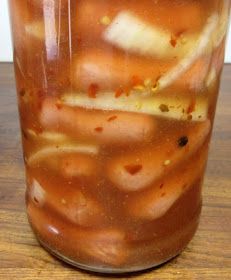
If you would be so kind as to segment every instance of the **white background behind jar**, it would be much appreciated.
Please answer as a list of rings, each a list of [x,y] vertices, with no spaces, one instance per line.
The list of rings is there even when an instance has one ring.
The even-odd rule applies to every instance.
[[[11,38],[10,31],[9,18],[7,2],[9,0],[0,0],[0,61],[5,61],[3,62],[12,61],[12,51]],[[227,62],[231,63],[231,26],[229,29],[229,34],[227,42],[226,53],[225,62]]]

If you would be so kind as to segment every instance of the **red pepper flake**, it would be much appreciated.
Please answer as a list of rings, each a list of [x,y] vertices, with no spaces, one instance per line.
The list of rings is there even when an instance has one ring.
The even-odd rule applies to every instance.
[[[97,132],[102,132],[103,131],[103,127],[96,127],[94,130]]]
[[[62,104],[58,103],[55,104],[55,105],[58,110],[62,109]]]
[[[69,162],[65,162],[64,165],[67,167],[69,167]]]
[[[127,90],[126,93],[127,98],[129,96],[130,96],[131,91]]]
[[[185,29],[181,29],[183,30],[180,30],[174,35],[178,38],[184,33],[188,30]]]
[[[97,93],[99,90],[99,86],[97,84],[93,83],[89,86],[88,91],[88,96],[91,98],[96,98]]]
[[[138,76],[137,75],[133,75],[131,79],[131,83],[132,87],[139,86],[137,85],[142,85],[143,84],[143,80]]]
[[[170,44],[173,45],[171,46],[175,48],[177,44],[177,40],[175,36],[171,35]]]
[[[38,134],[44,133],[43,132],[43,128],[41,126],[33,125],[34,131]]]
[[[118,88],[115,92],[115,98],[119,98],[124,92],[125,91],[121,88]]]
[[[182,186],[182,190],[185,190],[187,188],[187,184],[185,184]]]
[[[164,191],[161,195],[161,197],[164,197],[166,194]]]
[[[37,198],[35,197],[33,197],[34,202],[38,204],[39,202]]]
[[[193,112],[194,110],[195,112],[196,102],[195,98],[193,98],[190,103],[188,108],[187,109],[187,114],[189,114]]]
[[[124,166],[125,170],[132,175],[134,175],[138,173],[140,170],[141,172],[142,166],[143,165],[139,165],[131,164],[132,165],[128,165]]]
[[[162,189],[164,187],[164,183],[162,183],[159,188]]]
[[[25,89],[21,89],[19,92],[19,94],[22,98],[26,93]]]
[[[46,93],[42,90],[38,90],[37,93],[38,98],[42,98],[41,99],[46,97]]]
[[[190,113],[190,115],[188,115],[187,120],[190,121],[191,121],[193,117]]]
[[[115,115],[110,117],[106,120],[109,122],[114,121],[116,118],[117,120],[117,116]]]

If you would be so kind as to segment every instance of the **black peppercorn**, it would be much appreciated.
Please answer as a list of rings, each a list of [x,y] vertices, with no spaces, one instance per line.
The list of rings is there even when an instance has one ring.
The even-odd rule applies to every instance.
[[[181,148],[182,147],[186,146],[188,143],[188,137],[186,136],[184,136],[180,138],[179,137],[178,144]]]

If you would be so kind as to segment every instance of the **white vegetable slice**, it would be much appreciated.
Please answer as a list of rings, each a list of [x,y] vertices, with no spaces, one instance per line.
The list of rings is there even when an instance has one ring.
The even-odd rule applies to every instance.
[[[27,164],[29,165],[33,165],[42,160],[45,158],[64,153],[79,153],[94,154],[94,155],[98,154],[99,149],[98,146],[92,145],[76,144],[77,145],[72,145],[52,146],[48,146],[41,149],[31,155],[27,160]]]
[[[217,73],[215,68],[213,67],[212,67],[209,72],[206,80],[206,86],[208,89],[212,87],[216,81],[217,77]]]
[[[29,187],[29,194],[34,203],[35,203],[40,207],[44,205],[45,201],[45,199],[46,193],[44,189],[37,180],[33,179],[32,183]]]
[[[214,48],[218,47],[223,40],[225,38],[229,22],[230,1],[231,0],[223,0],[221,14],[220,13],[219,23],[218,23],[216,31],[213,37],[214,44]]]
[[[135,15],[128,11],[121,11],[116,17],[113,21],[108,27],[103,34],[103,39],[108,42],[118,47],[128,51],[138,53],[143,55],[147,55],[162,58],[172,58],[178,56],[183,57],[187,54],[190,49],[194,49],[198,39],[198,34],[188,35],[183,38],[179,38],[177,45],[175,47],[171,45],[170,41],[171,39],[171,34],[167,31],[144,22]]]
[[[90,109],[113,110],[126,111],[140,113],[144,113],[152,115],[180,120],[189,120],[189,116],[192,121],[203,121],[207,119],[208,107],[208,103],[207,98],[203,97],[196,97],[195,104],[195,110],[189,114],[187,112],[190,105],[192,101],[189,97],[182,96],[176,97],[157,96],[145,97],[141,97],[136,95],[124,96],[117,98],[114,97],[114,93],[105,93],[97,94],[97,98],[89,98],[86,94],[80,93],[74,94],[67,94],[62,97],[62,102],[67,105],[72,106],[76,106],[85,107]]]
[[[62,133],[53,132],[47,131],[45,131],[41,133],[35,133],[37,132],[31,129],[28,129],[27,132],[30,136],[34,138],[38,138],[42,140],[58,142],[62,142],[68,139],[68,136]]]
[[[207,52],[211,51],[211,50],[213,43],[209,41],[211,41],[211,37],[216,28],[216,27],[218,23],[219,17],[217,13],[215,13],[209,17],[205,26],[201,34],[197,44],[195,48],[192,48],[190,53],[184,58],[174,67],[169,71],[163,77],[159,79],[158,84],[158,90],[162,90],[170,85],[181,76],[184,72],[188,70],[199,57]]]

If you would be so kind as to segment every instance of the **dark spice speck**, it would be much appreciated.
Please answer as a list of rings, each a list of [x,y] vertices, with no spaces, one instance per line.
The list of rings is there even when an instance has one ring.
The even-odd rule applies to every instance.
[[[188,141],[188,137],[186,136],[184,136],[178,139],[178,145],[181,147],[183,147],[187,145],[189,140]]]

